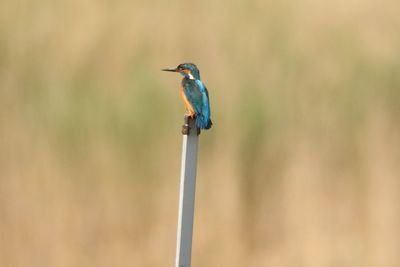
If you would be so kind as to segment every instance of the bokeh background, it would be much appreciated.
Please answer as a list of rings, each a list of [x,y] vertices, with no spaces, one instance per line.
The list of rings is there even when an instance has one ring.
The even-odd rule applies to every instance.
[[[328,1],[307,0],[187,1],[65,0],[55,1],[1,0],[0,9],[0,267],[135,266],[174,266],[181,144],[182,138],[180,132],[184,110],[179,94],[180,76],[159,71],[183,62],[196,62],[210,93],[214,125],[212,130],[201,133],[192,266],[365,267],[371,266],[387,267],[400,265],[400,2],[391,0],[350,0]]]

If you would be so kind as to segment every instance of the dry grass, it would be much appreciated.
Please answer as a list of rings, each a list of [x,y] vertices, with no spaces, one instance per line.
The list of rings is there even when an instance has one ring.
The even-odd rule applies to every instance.
[[[400,229],[400,123],[400,36],[399,4],[394,1],[359,0],[330,2],[309,0],[216,2],[212,1],[47,1],[19,1],[3,0],[0,8],[0,266],[11,267],[40,266],[173,266],[174,262],[181,137],[179,133],[183,108],[178,92],[178,78],[158,71],[188,60],[198,63],[210,92],[215,128],[201,135],[193,259],[193,266],[352,266],[400,266]]]

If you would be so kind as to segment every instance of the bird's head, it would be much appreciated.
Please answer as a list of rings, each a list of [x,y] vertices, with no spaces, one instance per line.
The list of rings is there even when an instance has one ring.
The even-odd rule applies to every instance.
[[[196,65],[192,63],[182,63],[175,68],[171,68],[163,69],[163,71],[178,72],[184,76],[189,79],[200,79],[200,74],[198,69]]]

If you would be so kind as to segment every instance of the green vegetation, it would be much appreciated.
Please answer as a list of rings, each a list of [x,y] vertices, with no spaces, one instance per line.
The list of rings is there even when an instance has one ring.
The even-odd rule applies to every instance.
[[[201,134],[193,260],[193,266],[398,266],[400,182],[400,73],[399,2],[383,0],[326,2],[314,1],[237,1],[227,3],[210,1],[31,1],[2,0],[0,13],[0,266],[173,266],[181,145],[180,129],[184,110],[179,93],[180,77],[163,73],[159,69],[188,61],[197,64],[210,93],[214,128]]]

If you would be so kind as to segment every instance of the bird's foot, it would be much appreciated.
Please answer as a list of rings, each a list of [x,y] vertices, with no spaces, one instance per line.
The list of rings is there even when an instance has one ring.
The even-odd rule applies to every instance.
[[[187,111],[189,112],[186,112],[185,117],[188,117],[193,119],[193,117],[194,119],[196,115],[195,112],[191,111]]]

